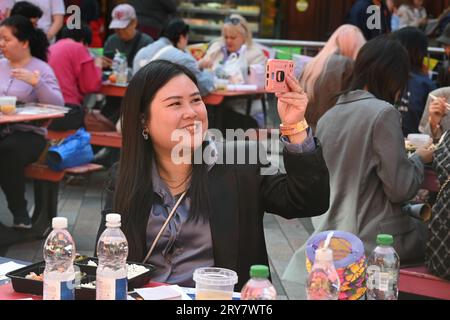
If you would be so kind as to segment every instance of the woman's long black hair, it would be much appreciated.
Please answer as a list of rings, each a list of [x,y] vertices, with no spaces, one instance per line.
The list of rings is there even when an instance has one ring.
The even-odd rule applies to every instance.
[[[418,28],[414,27],[406,27],[401,29],[400,29],[391,34],[391,36],[399,41],[405,48],[408,52],[409,56],[409,60],[411,65],[411,70],[417,73],[424,73],[423,68],[423,64],[424,58],[427,54],[428,48],[428,40],[426,35],[423,31]]]
[[[19,41],[23,42],[28,41],[30,50],[32,56],[37,58],[43,61],[47,62],[47,52],[49,45],[48,40],[44,32],[40,29],[34,27],[30,20],[23,16],[19,15],[14,15],[4,20],[0,25],[1,26],[6,26],[12,29],[12,33]]]
[[[156,94],[165,84],[175,77],[183,74],[187,76],[197,85],[197,81],[194,75],[185,67],[168,61],[157,60],[148,64],[137,72],[129,83],[127,91],[122,103],[122,137],[123,141],[118,176],[115,189],[113,205],[114,210],[122,215],[122,225],[128,239],[132,236],[134,241],[141,241],[143,234],[145,235],[146,223],[153,201],[152,174],[152,160],[155,153],[151,139],[145,141],[142,135],[143,126],[142,119],[147,123],[150,116],[150,105]],[[189,193],[191,199],[190,218],[197,219],[201,217],[206,217],[209,213],[209,199],[207,189],[207,164],[193,164],[193,171]]]
[[[365,44],[361,49],[356,59],[349,91],[366,89],[377,98],[388,102],[394,104],[405,88],[408,80],[410,67],[408,53],[399,41],[387,36],[378,36]]]

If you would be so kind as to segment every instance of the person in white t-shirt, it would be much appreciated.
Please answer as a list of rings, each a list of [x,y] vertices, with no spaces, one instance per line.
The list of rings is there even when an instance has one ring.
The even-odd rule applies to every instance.
[[[43,16],[39,19],[38,23],[38,27],[42,29],[46,34],[50,42],[54,42],[54,39],[56,35],[61,29],[63,27],[65,11],[65,6],[63,0],[26,0],[40,7],[43,12]]]
[[[1,0],[0,3],[0,22],[9,17],[11,9],[12,8],[14,4],[14,0]]]

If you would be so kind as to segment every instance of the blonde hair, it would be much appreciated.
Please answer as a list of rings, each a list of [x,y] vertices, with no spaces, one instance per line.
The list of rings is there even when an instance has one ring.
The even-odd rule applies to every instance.
[[[335,53],[345,56],[355,61],[360,49],[364,45],[366,41],[362,33],[358,27],[346,24],[339,27],[331,36],[323,48],[306,66],[300,78],[300,83],[307,94],[310,101],[313,101],[314,97],[314,84],[324,69],[329,58]]]
[[[222,39],[223,37],[223,31],[225,26],[230,26],[244,36],[247,46],[251,46],[253,42],[252,39],[252,33],[250,29],[250,27],[246,19],[242,16],[238,14],[231,14],[227,19],[226,17],[224,24],[222,28]],[[229,19],[232,20],[236,19],[239,20],[239,24],[235,24],[230,21],[226,21]]]

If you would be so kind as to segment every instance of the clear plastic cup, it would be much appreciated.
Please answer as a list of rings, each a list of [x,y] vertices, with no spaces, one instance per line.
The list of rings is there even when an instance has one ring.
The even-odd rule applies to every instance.
[[[407,140],[415,147],[418,148],[423,147],[427,147],[432,143],[432,139],[429,135],[425,134],[410,134],[407,136]]]
[[[234,286],[238,281],[237,273],[229,269],[213,267],[208,267],[204,268],[199,268],[195,270],[193,278],[196,283],[196,300],[232,300]]]
[[[2,96],[4,97],[0,97],[0,112],[6,115],[13,114],[16,112],[16,104],[17,98],[14,96]]]

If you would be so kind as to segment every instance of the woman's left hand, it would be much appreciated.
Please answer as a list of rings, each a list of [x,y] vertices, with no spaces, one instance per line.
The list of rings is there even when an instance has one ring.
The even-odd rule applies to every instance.
[[[289,75],[288,74],[286,81],[290,90],[289,92],[277,93],[275,94],[278,99],[278,111],[282,124],[286,125],[290,125],[295,124],[303,120],[306,110],[308,102],[308,99],[306,94],[301,87],[297,79]]]
[[[33,86],[33,87],[37,85],[39,83],[40,77],[40,73],[41,72],[37,71],[32,72],[26,69],[22,68],[16,68],[18,69],[13,69],[11,73],[11,76],[19,80],[21,80]]]

